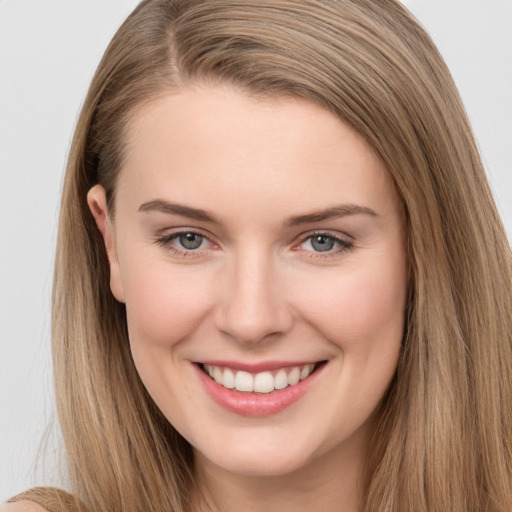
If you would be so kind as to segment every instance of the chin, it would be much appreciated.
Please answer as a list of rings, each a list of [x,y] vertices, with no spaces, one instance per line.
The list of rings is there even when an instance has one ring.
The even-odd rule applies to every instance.
[[[252,456],[246,457],[223,457],[216,460],[210,460],[211,463],[227,472],[242,476],[253,477],[275,477],[284,476],[295,472],[306,466],[308,461],[303,457],[295,455],[286,456],[277,454],[271,457],[263,457],[257,454],[252,454]]]
[[[231,443],[228,447],[224,446],[217,450],[207,449],[202,452],[195,450],[196,456],[205,461],[210,465],[230,473],[242,476],[259,477],[271,477],[282,476],[293,473],[308,466],[315,457],[316,451],[305,446],[303,442],[295,442],[290,444],[282,443],[255,443],[250,445],[246,443],[239,444]]]

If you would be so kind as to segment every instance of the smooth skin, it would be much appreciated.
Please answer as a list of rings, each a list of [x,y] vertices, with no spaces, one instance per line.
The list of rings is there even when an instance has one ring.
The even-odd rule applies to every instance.
[[[360,509],[363,462],[375,421],[374,412],[395,371],[403,335],[407,280],[403,217],[391,179],[380,160],[357,133],[319,106],[295,98],[258,100],[232,88],[203,86],[174,92],[141,107],[132,120],[128,132],[129,145],[116,192],[115,218],[108,213],[103,189],[98,185],[89,192],[89,204],[105,240],[111,268],[111,288],[117,299],[125,303],[133,358],[145,386],[166,417],[194,447],[198,482],[221,501],[223,510],[268,511],[338,510],[342,502],[347,512]],[[259,418],[246,417],[226,410],[213,401],[198,378],[196,362],[219,359],[254,364],[269,361],[328,361],[321,374],[306,395],[282,412]],[[353,210],[357,213],[329,216],[325,212]],[[208,212],[204,218],[182,207]]]
[[[28,500],[24,500],[18,502],[6,504],[0,504],[0,512],[48,512],[47,509],[36,503]]]
[[[381,161],[357,133],[322,108],[306,101],[288,98],[260,100],[228,87],[199,86],[171,93],[144,105],[132,117],[127,133],[129,144],[116,191],[114,215],[107,211],[104,190],[98,185],[89,191],[88,202],[105,242],[110,263],[112,293],[126,305],[132,356],[145,386],[166,417],[194,447],[198,483],[207,496],[215,496],[223,511],[337,511],[354,512],[360,509],[363,490],[362,474],[364,459],[375,424],[374,413],[396,369],[404,327],[407,279],[403,216],[392,182]],[[218,359],[248,364],[307,361],[327,363],[305,396],[277,414],[253,418],[227,411],[212,400],[198,377],[198,362]]]

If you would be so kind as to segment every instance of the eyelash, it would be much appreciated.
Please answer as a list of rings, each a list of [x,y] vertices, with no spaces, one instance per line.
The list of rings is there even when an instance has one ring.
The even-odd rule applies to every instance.
[[[161,236],[156,237],[156,243],[166,249],[170,251],[176,255],[180,257],[187,258],[196,258],[201,257],[204,255],[201,250],[183,249],[178,248],[176,245],[172,244],[172,241],[176,239],[181,235],[190,234],[196,235],[213,244],[213,242],[207,236],[200,232],[190,229],[183,229]]]
[[[339,247],[324,252],[320,251],[306,251],[310,253],[309,258],[330,258],[348,252],[354,248],[353,242],[343,238],[331,234],[327,232],[320,231],[309,233],[301,239],[299,243],[295,245],[293,250],[300,251],[300,246],[316,237],[324,237],[333,241]],[[200,232],[189,229],[183,229],[156,238],[156,243],[180,257],[187,258],[198,258],[204,256],[204,252],[199,249],[193,249],[179,248],[171,242],[176,239],[181,235],[190,234],[201,237],[206,240],[211,244],[216,245],[207,236]]]
[[[318,231],[317,232],[309,233],[304,237],[301,240],[295,247],[301,246],[306,242],[315,238],[324,237],[333,241],[339,247],[324,252],[318,251],[307,251],[311,253],[308,257],[313,258],[331,258],[347,252],[354,248],[354,243],[349,240],[332,234],[328,232]],[[294,250],[300,250],[299,248]]]

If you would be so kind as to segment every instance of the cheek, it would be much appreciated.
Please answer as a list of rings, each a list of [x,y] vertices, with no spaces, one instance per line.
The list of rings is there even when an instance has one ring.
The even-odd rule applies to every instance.
[[[366,352],[375,348],[383,349],[387,346],[394,350],[400,345],[403,332],[406,300],[406,285],[405,262],[400,258],[386,266],[379,264],[369,265],[333,276],[321,286],[311,283],[309,290],[313,290],[313,295],[309,300],[309,319],[327,339],[338,346],[346,353]]]
[[[192,333],[204,315],[208,312],[211,302],[211,296],[209,284],[210,279],[198,272],[192,272],[187,268],[169,268],[170,266],[158,264],[140,265],[132,270],[128,267],[125,277],[126,303],[128,328],[132,345],[139,345],[161,347],[169,347],[175,345]]]
[[[191,337],[209,311],[211,302],[208,281],[200,272],[192,272],[187,269],[174,268],[160,263],[153,263],[125,269],[125,282],[127,321],[132,357],[140,377],[152,398],[174,426],[179,426],[183,418],[175,412],[181,400],[194,401],[188,386],[182,384],[186,381],[183,365],[175,364],[183,358],[183,349],[188,343],[182,343]]]
[[[332,388],[332,398],[325,397],[331,415],[330,424],[344,425],[340,430],[342,436],[358,428],[375,411],[395,372],[400,354],[404,329],[407,286],[405,263],[395,265],[367,265],[331,279],[326,286],[316,288],[315,299],[310,301],[309,322],[326,339],[334,346],[337,353],[335,360],[337,376]]]

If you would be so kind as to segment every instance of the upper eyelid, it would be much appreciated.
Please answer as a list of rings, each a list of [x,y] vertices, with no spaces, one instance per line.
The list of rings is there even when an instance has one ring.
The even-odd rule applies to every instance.
[[[196,228],[173,228],[172,230],[168,229],[161,230],[156,236],[157,239],[170,239],[176,236],[183,234],[187,234],[189,233],[198,235],[208,240],[212,243],[216,243],[211,240],[215,237],[202,229]]]
[[[189,233],[198,235],[207,240],[210,244],[214,244],[210,238],[197,230],[187,229],[177,229],[167,234],[163,233],[160,234],[155,237],[155,243],[163,248],[167,251],[175,253],[175,255],[185,258],[185,257],[196,258],[201,258],[208,249],[209,248],[199,249],[189,249],[182,247],[172,242],[174,238],[180,235]]]
[[[332,230],[313,230],[301,234],[295,237],[293,242],[289,245],[295,246],[302,243],[315,236],[326,236],[342,243],[348,243],[352,244],[354,242],[354,238],[347,234],[334,233]],[[169,233],[165,233],[166,230],[162,230],[162,232],[156,236],[157,241],[166,240],[170,240],[181,234],[190,233],[198,235],[204,238],[212,244],[220,246],[222,245],[215,241],[213,235],[199,228],[189,228],[186,227],[182,228],[174,228]]]
[[[308,239],[315,236],[324,236],[329,237],[342,242],[353,243],[355,238],[345,233],[341,234],[337,232],[334,232],[330,230],[314,230],[300,235],[295,239],[299,242],[306,241]]]

